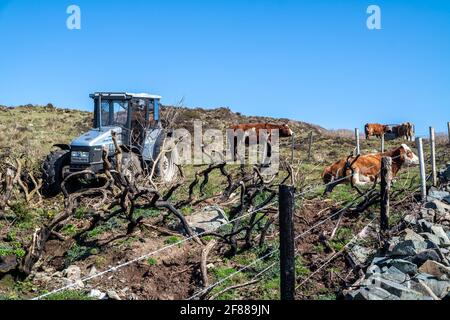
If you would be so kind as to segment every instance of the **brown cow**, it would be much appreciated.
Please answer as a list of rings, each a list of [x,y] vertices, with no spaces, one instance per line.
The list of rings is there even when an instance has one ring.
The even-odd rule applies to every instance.
[[[266,130],[267,136],[267,144],[268,148],[267,155],[269,158],[271,155],[271,143],[270,145],[271,137],[271,130],[278,130],[279,138],[290,137],[294,134],[287,124],[280,125],[268,123],[246,123],[244,124],[240,124],[234,125],[229,128],[233,131],[234,139],[234,156],[236,157],[237,152],[238,138],[238,132],[236,131],[242,130],[244,134],[245,145],[249,145],[249,140],[250,135],[256,135],[256,143],[259,143],[260,135],[260,130]]]
[[[381,157],[386,156],[392,158],[392,171],[393,177],[395,177],[403,165],[410,166],[419,164],[419,159],[406,144],[403,144],[399,147],[383,153],[376,153],[364,155],[347,159],[345,158],[338,161],[323,170],[322,176],[324,183],[328,185],[325,192],[331,192],[336,185],[344,183],[351,183],[355,186],[365,185],[370,183],[374,183],[379,176],[381,169]]]
[[[366,139],[369,139],[370,136],[375,136],[379,138],[383,135],[391,130],[389,126],[380,124],[369,124],[369,123],[365,125],[365,131]]]
[[[393,127],[393,131],[397,137],[405,139],[409,141],[411,141],[413,136],[413,127],[412,123],[408,122],[405,122],[398,126]]]
[[[269,140],[270,138],[270,130],[279,130],[279,137],[281,138],[286,137],[290,137],[293,135],[293,131],[291,130],[287,124],[279,125],[267,123],[245,123],[247,124],[242,124],[234,125],[229,128],[233,130],[234,131],[241,130],[248,134],[250,131],[254,131],[259,138],[259,134],[260,130],[266,130],[269,135]]]

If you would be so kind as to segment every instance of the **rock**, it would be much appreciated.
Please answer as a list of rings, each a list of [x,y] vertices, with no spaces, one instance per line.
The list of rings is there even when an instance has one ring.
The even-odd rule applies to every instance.
[[[427,240],[431,241],[435,246],[439,247],[440,243],[440,241],[439,237],[431,233],[430,233],[427,232],[419,234],[422,236]]]
[[[209,230],[213,230],[218,228],[222,225],[227,223],[228,221],[224,212],[220,207],[216,206],[209,206],[204,208],[199,212],[194,213],[190,216],[186,217],[188,223],[195,232],[200,233]]]
[[[89,292],[88,296],[93,298],[96,299],[101,300],[105,298],[106,296],[106,294],[97,289],[93,289]]]
[[[72,281],[73,282],[74,282],[81,279],[81,270],[78,266],[74,265],[71,265],[63,271],[63,276]]]
[[[437,188],[433,187],[432,187],[429,189],[428,196],[431,198],[439,200],[443,200],[445,198],[450,196],[450,193],[445,191],[438,190]]]
[[[118,294],[114,291],[113,290],[109,290],[108,292],[107,290],[107,295],[109,299],[116,300],[121,300],[121,299]]]
[[[414,214],[409,214],[407,215],[403,218],[404,222],[405,222],[410,225],[413,226],[417,224],[418,219],[416,215]]]
[[[450,212],[450,205],[447,204],[443,202],[433,198],[427,197],[427,201],[428,201],[424,206],[425,208],[429,208],[435,210],[437,214],[438,212],[442,214],[443,213]]]
[[[371,289],[375,287],[379,287],[385,290],[391,294],[394,295],[403,300],[420,300],[424,299],[424,295],[417,291],[411,289],[401,284],[383,278],[377,275],[371,276],[371,283],[366,285]]]
[[[0,274],[5,274],[13,270],[17,267],[18,264],[17,259],[15,255],[9,255],[7,256],[0,256]]]
[[[409,275],[414,275],[417,271],[417,266],[413,263],[406,260],[400,259],[394,259],[390,264],[394,267],[401,271],[403,273],[405,273]]]
[[[431,228],[433,224],[423,219],[419,219],[421,220],[418,220],[418,223],[423,233],[424,232],[431,232]]]
[[[381,268],[377,265],[373,264],[367,268],[366,273],[367,274],[369,275],[381,273]]]
[[[366,265],[370,258],[375,252],[375,250],[370,248],[364,247],[360,245],[356,244],[349,251],[349,252],[355,261],[358,265]]]
[[[391,256],[404,256],[415,255],[429,248],[426,242],[420,241],[411,240],[407,240],[401,242],[394,246],[394,247],[389,254]]]
[[[377,287],[364,287],[360,289],[359,289],[354,296],[353,300],[398,300],[400,299],[396,296],[381,288]]]
[[[97,270],[95,266],[91,266],[93,267],[91,268],[88,275],[91,276],[95,275],[97,272]]]
[[[420,235],[414,232],[413,230],[409,229],[405,229],[404,231],[405,235],[404,236],[404,240],[424,241],[425,239]]]
[[[412,257],[409,257],[408,260],[419,266],[426,262],[428,260],[430,260],[440,262],[442,261],[440,256],[439,255],[435,250],[431,249],[419,253]]]
[[[441,245],[450,246],[450,240],[442,227],[437,225],[435,225],[431,227],[431,232],[439,238]]]
[[[422,207],[420,216],[421,214],[422,219],[428,222],[434,222],[436,214],[434,209],[428,208],[423,208]]]
[[[420,266],[419,270],[421,273],[425,273],[433,276],[439,279],[446,278],[448,281],[450,278],[450,268],[445,266],[442,264],[435,261],[429,260]]]
[[[441,298],[445,297],[448,293],[450,289],[450,281],[446,280],[440,280],[430,275],[424,273],[420,273],[414,277],[418,280],[421,280],[432,290],[434,294],[440,298]],[[420,286],[420,284],[414,284],[413,288],[417,286]]]
[[[384,279],[392,281],[398,283],[406,285],[409,289],[409,283],[410,277],[406,274],[400,271],[400,270],[393,266],[387,268],[384,272],[378,275],[379,276]]]

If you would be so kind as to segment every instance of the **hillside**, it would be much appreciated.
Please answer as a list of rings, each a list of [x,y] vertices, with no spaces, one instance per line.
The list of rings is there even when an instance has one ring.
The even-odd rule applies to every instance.
[[[123,192],[118,187],[95,194],[85,194],[74,202],[60,195],[50,199],[40,198],[38,193],[27,194],[33,188],[32,175],[37,181],[40,176],[39,167],[54,143],[67,143],[89,128],[92,121],[92,113],[73,110],[60,109],[50,106],[0,107],[0,183],[8,168],[14,167],[17,160],[22,166],[21,179],[26,182],[24,187],[18,183],[8,191],[5,183],[1,183],[0,206],[0,298],[11,299],[31,298],[72,283],[77,285],[45,298],[52,299],[87,299],[104,297],[126,299],[185,299],[212,282],[228,279],[207,293],[210,299],[279,299],[279,276],[278,259],[276,255],[261,259],[278,246],[277,202],[277,186],[289,173],[284,165],[274,180],[261,182],[253,176],[252,168],[245,168],[245,173],[237,166],[227,165],[225,169],[237,186],[230,195],[223,197],[228,181],[219,167],[212,169],[204,186],[199,180],[208,170],[208,166],[187,166],[182,168],[183,176],[171,194],[171,186],[158,186],[159,190],[192,224],[198,216],[218,209],[229,221],[243,210],[262,209],[243,221],[244,227],[237,238],[228,235],[237,224],[227,226],[222,234],[208,234],[202,238],[203,244],[193,241],[182,242],[187,232],[166,208],[148,207],[148,198],[140,199],[127,215],[117,204],[105,202]],[[349,186],[338,186],[331,195],[323,196],[324,187],[320,177],[324,167],[353,151],[354,141],[341,132],[332,132],[318,126],[298,121],[241,115],[226,108],[208,110],[184,108],[163,107],[162,118],[169,117],[171,126],[192,129],[192,121],[201,120],[204,128],[224,129],[233,124],[247,122],[261,122],[288,123],[295,133],[294,162],[290,164],[295,175],[294,183],[300,196],[296,199],[295,228],[296,234],[301,234],[319,222],[321,227],[296,242],[301,254],[296,261],[296,272],[302,281],[309,281],[297,294],[298,299],[337,299],[345,287],[356,281],[359,275],[344,256],[337,257],[327,268],[317,270],[319,264],[344,248],[346,243],[369,221],[379,215],[378,204],[359,210],[367,199],[359,199],[357,191]],[[391,217],[394,230],[405,214],[418,209],[415,202],[417,194],[418,168],[403,168],[394,185]],[[65,218],[48,236],[39,259],[27,276],[14,270],[28,256],[30,245],[37,234],[55,221],[62,214]],[[84,282],[80,279],[136,258],[145,257],[108,275]],[[445,141],[437,145],[437,161],[440,168],[450,160],[450,153]],[[362,154],[375,151],[381,146],[379,140],[361,141]],[[291,139],[284,139],[281,148],[282,159],[289,163],[291,154]],[[309,132],[313,134],[311,160],[307,159]],[[386,149],[397,147],[405,141],[386,141]],[[351,207],[338,219],[329,217],[347,206]],[[206,261],[201,260],[207,243],[212,245]],[[11,198],[2,209],[2,198],[10,190]],[[166,251],[149,256],[144,255],[168,247]],[[245,266],[255,262],[246,272],[237,272]],[[429,158],[429,145],[425,140],[425,154]],[[243,286],[243,290],[228,290],[234,286]],[[64,216],[68,205],[71,216]],[[260,272],[267,269],[263,276],[259,277]],[[407,142],[413,149],[415,143]]]

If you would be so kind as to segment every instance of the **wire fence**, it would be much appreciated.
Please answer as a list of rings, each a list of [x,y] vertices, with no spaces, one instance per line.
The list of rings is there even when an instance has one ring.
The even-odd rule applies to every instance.
[[[263,206],[250,211],[231,220],[215,228],[204,231],[185,238],[181,240],[114,266],[100,272],[82,278],[78,281],[56,289],[31,299],[34,300],[40,300],[60,292],[76,287],[80,281],[84,283],[91,280],[104,276],[105,274],[112,273],[120,269],[165,251],[171,248],[175,247],[206,234],[217,231],[225,226],[233,224],[232,223],[250,216],[255,213],[262,211],[276,204],[278,200],[276,199]],[[215,288],[238,274],[247,270],[256,264],[273,256],[279,251],[278,247],[252,261],[251,263],[240,268],[231,274],[206,287],[201,289],[186,299],[191,300],[204,296],[210,292]],[[326,218],[318,222],[294,237],[295,242],[335,217],[343,213],[356,203],[357,200],[367,196],[371,189],[366,192],[359,195],[343,207]],[[359,172],[353,172],[350,174],[342,177],[338,177],[329,183],[323,184],[319,184],[312,186],[305,186],[308,188],[299,193],[295,194],[295,198],[299,198],[308,194],[316,192],[319,188],[324,188],[341,183],[345,180],[353,178]],[[358,233],[343,247],[341,251],[335,253],[307,279],[303,280],[297,287],[301,287],[306,281],[321,270],[335,258],[340,254],[358,238]],[[253,281],[267,272],[277,265],[277,262],[274,262],[255,275],[251,281]],[[373,219],[365,227],[370,225],[377,219]],[[375,168],[376,164],[367,169]],[[391,158],[394,159],[401,156]],[[379,172],[375,175],[379,175],[380,171]]]

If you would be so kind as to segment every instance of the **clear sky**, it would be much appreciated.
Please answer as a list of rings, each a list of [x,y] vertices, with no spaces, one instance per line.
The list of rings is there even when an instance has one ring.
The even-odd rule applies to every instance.
[[[321,125],[328,128],[362,128],[365,122],[397,123],[405,121],[415,122],[419,133],[426,133],[430,124],[440,131],[446,131],[446,121],[450,121],[450,0],[371,0],[295,0],[208,0],[145,0],[114,1],[74,0],[8,1],[0,0],[0,104],[8,105],[52,103],[62,107],[90,109],[92,104],[87,94],[96,91],[130,91],[155,93],[163,96],[163,103],[174,104],[184,96],[186,106],[207,108],[225,106],[248,115],[263,115],[296,119]],[[366,9],[371,3],[381,7],[382,30],[368,30]],[[81,30],[70,30],[66,28],[67,6],[75,4],[81,8]]]

